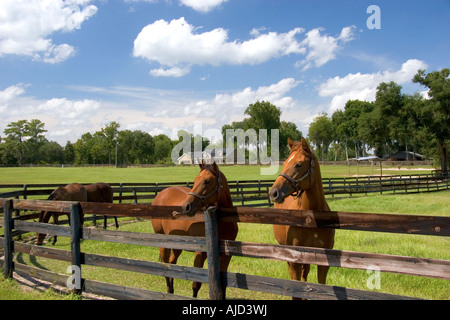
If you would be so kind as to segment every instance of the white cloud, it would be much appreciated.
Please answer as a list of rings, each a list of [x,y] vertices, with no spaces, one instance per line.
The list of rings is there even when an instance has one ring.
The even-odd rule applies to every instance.
[[[272,84],[255,88],[248,87],[231,92],[218,93],[209,98],[200,98],[192,93],[167,90],[159,90],[146,88],[122,87],[103,88],[99,87],[71,87],[80,92],[94,93],[102,97],[97,100],[84,99],[74,100],[63,98],[55,98],[43,100],[39,100],[26,94],[26,85],[15,85],[0,91],[0,107],[3,111],[0,120],[0,131],[1,133],[9,122],[25,119],[39,119],[44,122],[48,131],[46,137],[63,145],[69,140],[73,142],[87,132],[95,132],[111,121],[118,121],[121,125],[121,129],[142,130],[156,134],[164,133],[172,138],[176,138],[176,133],[181,129],[193,132],[195,123],[201,120],[204,130],[212,129],[221,130],[222,125],[236,121],[241,121],[244,117],[244,112],[250,103],[264,100],[269,101],[284,110],[282,118],[292,122],[291,112],[298,112],[297,103],[289,94],[300,82],[292,78],[286,78]]]
[[[355,26],[350,26],[342,29],[340,34],[337,38],[330,36],[320,34],[325,29],[321,28],[313,29],[306,33],[306,37],[302,44],[309,49],[306,57],[303,61],[299,61],[297,64],[298,68],[302,66],[304,70],[314,67],[319,67],[336,58],[336,54],[341,45],[354,39],[354,34]]]
[[[69,140],[75,142],[83,133],[99,131],[107,122],[114,121],[121,123],[121,129],[141,130],[155,134],[163,133],[174,139],[178,130],[183,129],[194,133],[194,124],[201,120],[204,130],[214,129],[220,131],[223,125],[236,121],[241,121],[244,117],[244,112],[248,105],[257,101],[269,101],[282,109],[282,120],[292,121],[298,124],[301,130],[304,130],[305,120],[311,118],[310,106],[303,106],[290,95],[291,91],[298,86],[301,82],[293,78],[285,78],[275,83],[253,88],[248,87],[230,92],[219,92],[209,97],[199,97],[197,93],[171,90],[164,90],[139,87],[71,87],[71,89],[82,93],[96,94],[96,100],[86,99],[78,99],[74,100],[59,97],[50,99],[39,100],[26,93],[27,85],[14,85],[0,91],[0,108],[2,112],[0,119],[0,135],[8,123],[24,119],[39,119],[44,122],[47,130],[46,137],[63,145]]]
[[[189,73],[190,72],[190,68],[191,67],[187,66],[182,68],[180,67],[174,67],[167,69],[162,68],[150,70],[150,74],[154,76],[174,77],[181,77]]]
[[[62,125],[71,125],[75,126],[84,124],[88,121],[89,116],[96,112],[100,108],[100,104],[98,101],[85,99],[86,100],[69,100],[65,98],[54,98],[44,102],[37,106],[35,110],[36,111],[45,115],[52,115],[60,121]]]
[[[197,11],[205,13],[210,11],[215,8],[228,1],[229,0],[180,0],[180,3],[184,5],[188,6]]]
[[[42,1],[36,0],[0,0],[0,56],[7,54],[25,55],[31,57],[35,60],[47,63],[58,63],[67,59],[75,54],[75,50],[70,44],[53,44],[51,35],[56,32],[68,32],[80,29],[83,22],[93,16],[97,11],[97,7],[88,4],[94,0],[71,0],[67,1],[53,0]]]
[[[0,105],[5,105],[12,101],[16,98],[18,97],[25,92],[24,86],[20,84],[18,85],[11,86],[2,91],[0,91]]]
[[[26,85],[19,84],[12,86],[0,91],[0,109],[2,112],[2,117],[0,117],[0,134],[1,136],[8,123],[24,119],[28,120],[35,119],[39,119],[45,123],[48,131],[45,136],[51,140],[56,139],[60,144],[64,145],[67,140],[75,140],[83,133],[90,131],[94,128],[97,130],[102,126],[96,118],[102,109],[102,105],[99,101],[86,99],[82,100],[71,100],[64,98],[55,98],[48,100],[39,100],[26,95]]]
[[[282,34],[272,32],[265,34],[259,34],[254,38],[244,42],[228,41],[228,33],[225,29],[219,28],[201,33],[197,33],[195,27],[186,22],[184,17],[170,22],[159,20],[143,28],[137,37],[134,44],[134,56],[157,62],[161,65],[171,69],[175,67],[185,73],[189,70],[189,66],[195,64],[201,65],[208,64],[215,66],[223,64],[230,64],[234,65],[249,64],[253,65],[264,62],[270,59],[293,53],[302,53],[305,49],[300,47],[300,43],[294,37],[304,30],[298,28]],[[161,72],[162,68],[151,71],[152,75],[168,75]]]
[[[292,107],[292,98],[285,96],[288,92],[298,85],[298,81],[292,78],[281,79],[278,83],[267,86],[262,86],[256,89],[248,87],[230,94],[231,93],[223,93],[217,94],[213,99],[196,101],[185,106],[184,111],[184,115],[194,114],[220,117],[221,122],[226,123],[234,116],[238,116],[242,119],[244,115],[244,111],[248,106],[248,105],[257,101],[268,101],[277,106],[284,109]]]
[[[192,65],[208,65],[217,66],[225,64],[234,65],[241,65],[245,64],[254,65],[285,56],[292,55],[307,54],[306,58],[298,63],[304,70],[313,67],[319,67],[331,60],[336,58],[336,53],[343,44],[353,39],[355,26],[344,27],[337,38],[321,34],[323,29],[314,29],[308,32],[304,41],[300,41],[296,38],[306,30],[302,28],[295,28],[285,33],[269,32],[263,33],[266,28],[253,29],[250,33],[252,38],[245,41],[229,40],[228,31],[222,28],[217,28],[210,31],[198,32],[199,28],[189,24],[184,17],[168,22],[164,20],[159,20],[143,28],[134,41],[134,56],[146,59],[150,62],[159,63],[161,67],[150,71],[153,76],[168,76],[179,77],[188,74]]]
[[[401,70],[395,71],[388,70],[381,72],[366,74],[357,73],[355,74],[349,74],[343,78],[339,77],[330,78],[319,86],[319,95],[323,97],[333,97],[330,106],[330,111],[333,112],[338,109],[343,109],[347,101],[351,99],[356,99],[370,101],[375,101],[376,87],[382,82],[388,82],[393,81],[398,83],[398,84],[409,83],[417,72],[418,69],[426,69],[428,65],[424,62],[416,59],[411,59],[402,64]]]

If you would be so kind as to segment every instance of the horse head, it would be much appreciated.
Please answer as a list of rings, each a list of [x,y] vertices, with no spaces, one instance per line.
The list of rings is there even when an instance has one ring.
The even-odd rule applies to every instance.
[[[200,174],[195,178],[193,187],[182,206],[182,212],[189,216],[193,216],[198,209],[205,208],[214,203],[219,199],[219,195],[222,184],[222,175],[216,163],[210,164],[206,164],[203,160],[200,166]]]
[[[293,142],[288,137],[288,145],[290,150],[290,154],[288,158],[284,163],[284,166],[282,171],[276,180],[269,192],[270,198],[274,203],[282,203],[286,197],[292,195],[295,197],[300,197],[304,191],[310,188],[313,184],[314,166],[315,166],[313,154],[304,138],[300,141]]]
[[[57,201],[61,201],[65,200],[64,198],[67,193],[66,187],[59,186],[61,187],[56,188],[50,195],[47,200]]]

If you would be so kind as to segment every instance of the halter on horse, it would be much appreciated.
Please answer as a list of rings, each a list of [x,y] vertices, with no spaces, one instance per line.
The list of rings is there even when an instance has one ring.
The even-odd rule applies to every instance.
[[[207,207],[206,202],[209,198],[215,194],[217,194],[217,199],[219,198],[219,194],[222,182],[222,179],[220,170],[218,170],[217,181],[217,183],[215,187],[211,192],[204,196],[197,193],[191,191],[188,194],[200,199],[201,202],[203,207]],[[211,172],[214,176],[216,174],[209,168],[211,167],[206,167],[202,170],[207,170]],[[210,204],[214,202],[216,201],[210,201]]]
[[[308,177],[310,178],[310,186],[312,186],[313,182],[314,164],[314,160],[312,156],[311,157],[310,163],[310,167],[308,170],[303,176],[298,179],[297,180],[290,176],[282,172],[278,175],[283,177],[289,181],[292,185],[296,191],[291,195],[295,198],[300,198],[306,189],[301,189],[300,187],[300,183]]]

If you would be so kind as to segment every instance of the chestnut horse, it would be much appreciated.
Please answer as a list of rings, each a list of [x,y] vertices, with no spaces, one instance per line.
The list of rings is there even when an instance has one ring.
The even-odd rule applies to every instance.
[[[202,162],[200,165],[200,174],[196,177],[192,190],[186,187],[175,186],[165,189],[157,195],[152,204],[156,206],[181,206],[183,213],[189,216],[193,216],[197,210],[203,209],[211,205],[215,205],[216,207],[227,208],[233,207],[231,196],[226,178],[215,163],[208,165]],[[162,234],[193,236],[205,237],[205,223],[196,221],[184,220],[172,220],[152,219],[153,228],[155,233]],[[218,221],[218,239],[235,240],[238,232],[238,225],[234,222],[222,222]],[[160,248],[160,259],[166,263],[176,264],[178,258],[183,250]],[[207,257],[205,252],[195,252],[194,263],[194,267],[202,268]],[[220,271],[226,271],[230,262],[231,256],[220,255]],[[174,293],[173,278],[166,277],[167,288],[167,292]],[[192,282],[193,297],[197,297],[198,292],[201,286],[201,282]],[[223,289],[223,297],[225,300],[225,289]]]
[[[96,183],[84,186],[77,183],[72,183],[63,187],[59,187],[53,191],[47,200],[60,201],[69,201],[90,202],[109,203],[113,203],[113,190],[107,183]],[[38,222],[47,223],[52,215],[54,223],[57,224],[60,215],[64,213],[51,212],[47,211],[43,213],[42,211]],[[41,245],[45,237],[45,234],[38,234],[36,244]],[[104,229],[106,229],[107,221],[106,215],[104,218]],[[57,236],[54,236],[52,242],[53,246],[57,240]],[[114,216],[116,228],[118,228],[117,218]]]
[[[105,183],[96,183],[85,186],[87,193],[87,202],[109,203],[113,203],[113,191],[110,185]],[[107,227],[107,218],[105,215],[104,219],[104,223],[103,228],[106,229]],[[117,217],[114,217],[116,229],[119,227]]]
[[[313,154],[304,138],[302,138],[301,142],[288,139],[288,143],[290,150],[290,154],[284,165],[282,172],[276,180],[269,192],[270,197],[274,203],[274,208],[309,210],[330,211],[324,195],[321,174],[318,161],[315,155]],[[276,240],[281,244],[286,245],[314,247],[332,249],[334,244],[334,237],[335,233],[334,229],[314,228],[304,228],[292,226],[280,225],[274,225],[273,229]],[[298,280],[307,281],[307,277],[310,269],[310,265],[289,262],[290,275],[293,280]],[[329,268],[328,266],[318,266],[318,282],[322,284],[326,284],[326,279]]]
[[[52,192],[48,199],[48,200],[59,201],[72,201],[87,202],[87,192],[86,188],[82,185],[77,183],[73,183],[67,185],[63,187],[59,187]],[[41,213],[38,222],[47,223],[52,215],[53,217],[54,223],[57,224],[60,215],[66,214],[70,219],[70,214],[47,211]],[[36,243],[38,245],[42,245],[45,235],[38,233]],[[81,214],[80,220],[82,225],[84,219],[83,214]],[[56,244],[57,238],[55,235],[52,244]]]

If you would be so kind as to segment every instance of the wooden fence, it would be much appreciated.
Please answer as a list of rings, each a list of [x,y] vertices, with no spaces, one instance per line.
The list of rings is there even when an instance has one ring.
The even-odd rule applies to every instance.
[[[309,299],[412,299],[407,297],[355,289],[229,272],[219,272],[218,255],[222,254],[348,268],[368,270],[375,264],[380,271],[444,279],[450,280],[450,260],[441,260],[349,251],[230,241],[217,239],[217,220],[247,223],[280,224],[311,228],[325,228],[441,236],[450,237],[450,217],[415,216],[338,212],[300,211],[265,208],[236,207],[229,209],[210,209],[191,218],[173,212],[180,211],[178,207],[155,207],[143,204],[110,204],[25,200],[0,199],[0,206],[4,206],[4,238],[0,238],[0,243],[4,248],[4,274],[7,278],[12,276],[14,271],[19,274],[28,275],[65,286],[74,277],[20,264],[13,259],[13,253],[18,252],[66,261],[77,268],[79,284],[73,290],[108,296],[120,299],[189,299],[175,295],[121,286],[82,278],[82,265],[105,267],[209,283],[209,299],[220,299],[222,286],[258,291]],[[143,233],[84,228],[79,223],[79,213],[100,215],[172,219],[190,219],[206,222],[206,237],[169,236]],[[80,239],[208,252],[208,268],[204,269],[86,253],[80,251]],[[21,243],[13,240],[13,230],[53,234],[72,238],[70,251]],[[13,210],[46,210],[70,213],[72,222],[70,227],[25,221],[12,217]]]
[[[343,178],[323,178],[322,182],[326,198],[334,198],[349,197],[374,193],[385,194],[403,194],[449,190],[449,179],[433,174],[422,174],[411,176],[374,176]],[[269,190],[273,184],[274,180],[249,180],[247,181],[230,181],[229,185],[234,205],[250,207],[269,207],[273,206],[268,196]],[[143,203],[150,204],[159,192],[168,187],[176,185],[192,187],[193,182],[175,182],[173,183],[109,183],[113,188],[115,194],[114,201],[120,203]],[[27,199],[37,199],[41,196],[48,196],[55,188],[64,184],[5,184],[0,186],[0,197],[7,198],[13,197]]]

